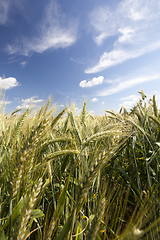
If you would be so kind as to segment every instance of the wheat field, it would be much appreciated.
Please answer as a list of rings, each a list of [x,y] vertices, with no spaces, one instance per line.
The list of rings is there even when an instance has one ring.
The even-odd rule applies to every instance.
[[[118,113],[107,110],[103,116],[96,116],[89,113],[85,101],[80,115],[75,115],[75,104],[58,112],[58,105],[51,106],[50,100],[35,112],[30,106],[26,111],[20,110],[7,115],[1,107],[0,123],[0,240],[61,240],[65,239],[86,240],[111,240],[160,239],[160,188],[159,184],[160,150],[160,112],[157,108],[155,96],[147,102],[143,93],[142,99],[129,111],[122,107]]]

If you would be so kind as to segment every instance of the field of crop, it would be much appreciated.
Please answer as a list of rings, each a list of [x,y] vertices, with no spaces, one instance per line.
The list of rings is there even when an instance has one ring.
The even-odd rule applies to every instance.
[[[16,111],[9,115],[5,114],[1,108],[0,123],[0,240],[61,240],[65,239],[86,240],[94,239],[99,240],[131,240],[142,239],[151,240],[160,239],[160,188],[159,184],[160,174],[160,113],[156,106],[155,96],[147,102],[143,93],[142,98],[129,112],[123,107],[118,114],[107,110],[103,116],[94,116],[87,112],[85,102],[82,111],[78,116],[74,114],[74,105],[59,112],[56,105],[51,106],[50,100],[41,108],[35,112],[29,108],[24,112]]]

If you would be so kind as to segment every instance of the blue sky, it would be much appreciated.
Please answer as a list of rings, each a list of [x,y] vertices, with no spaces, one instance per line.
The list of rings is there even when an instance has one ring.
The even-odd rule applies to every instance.
[[[114,109],[116,112],[122,105],[127,108],[131,108],[140,96],[137,92],[143,89],[149,99],[155,93],[158,104],[160,100],[160,33],[159,29],[160,23],[160,0],[111,0],[98,0],[65,1],[59,0],[0,0],[0,87],[5,93],[5,98],[0,102],[6,104],[6,111],[11,112],[22,107],[25,109],[30,103],[42,104],[51,96],[54,103],[58,102],[61,108],[72,102],[76,102],[76,108],[77,114],[82,107],[84,100],[87,100],[88,106],[88,111],[100,115],[106,110]]]

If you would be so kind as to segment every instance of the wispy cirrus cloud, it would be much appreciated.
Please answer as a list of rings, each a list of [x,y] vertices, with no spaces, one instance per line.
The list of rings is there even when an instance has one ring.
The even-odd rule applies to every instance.
[[[146,82],[160,79],[160,74],[155,74],[157,75],[149,75],[145,76],[145,75],[133,78],[131,78],[128,80],[123,80],[123,79],[120,81],[116,81],[117,80],[110,81],[110,83],[112,82],[112,86],[110,88],[104,89],[105,90],[99,92],[97,95],[100,96],[108,96],[119,92],[132,87],[141,83],[145,83]],[[115,85],[114,81],[115,82],[117,83]]]
[[[17,9],[17,7],[21,9],[23,8],[24,0],[13,0],[15,1],[9,0],[0,0],[0,25],[5,25],[9,20],[9,14],[13,9],[13,7],[16,7]]]
[[[16,78],[12,77],[7,78],[3,77],[5,78],[0,77],[0,89],[4,89],[5,90],[15,87],[19,85],[19,83]]]
[[[124,102],[119,105],[121,108],[122,106],[126,108],[129,108],[133,106],[139,101],[140,97],[139,95],[129,95],[129,96],[118,99],[121,101],[122,101]]]
[[[86,69],[85,73],[95,73],[103,70],[110,67],[121,63],[127,60],[132,59],[153,51],[160,48],[160,34],[159,30],[160,14],[160,5],[159,1],[155,0],[149,1],[141,0],[143,1],[135,0],[122,0],[115,9],[111,9],[106,6],[102,6],[97,9],[93,10],[89,17],[92,28],[93,34],[93,39],[97,45],[101,45],[107,38],[112,36],[117,37],[113,44],[111,51],[105,51],[100,57],[96,65]]]
[[[27,61],[22,61],[24,62],[18,63],[20,64],[23,69],[27,63]]]
[[[140,99],[140,95],[131,95],[127,96],[119,99],[122,101],[129,101],[127,100],[138,101]]]
[[[46,6],[44,17],[40,24],[36,25],[35,28],[36,26],[35,36],[29,37],[21,36],[20,40],[16,40],[14,43],[7,46],[7,50],[10,54],[14,54],[15,53],[27,56],[33,52],[42,53],[47,50],[50,49],[65,48],[70,46],[75,43],[77,36],[77,24],[76,20],[72,21],[72,19],[68,18],[63,14],[62,14],[55,1],[51,0],[47,7]]]
[[[92,87],[103,83],[104,77],[103,76],[100,76],[96,78],[95,76],[91,81],[88,81],[84,80],[80,82],[79,86],[83,88]]]
[[[0,1],[0,25],[4,25],[7,21],[8,19],[8,15],[10,4],[9,2],[11,1],[4,0],[6,1],[1,0],[3,1]]]
[[[38,99],[37,100],[38,96],[34,96],[26,99],[22,99],[21,104],[22,105],[17,106],[17,109],[24,108],[28,108],[30,105],[40,103],[44,101],[42,99]]]

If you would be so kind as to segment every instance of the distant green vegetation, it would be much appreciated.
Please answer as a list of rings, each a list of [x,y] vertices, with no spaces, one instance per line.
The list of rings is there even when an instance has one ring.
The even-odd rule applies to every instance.
[[[146,103],[145,96],[141,91],[142,98],[129,112],[123,107],[118,114],[107,110],[104,116],[94,116],[87,112],[85,102],[80,116],[74,115],[74,105],[58,113],[56,106],[50,106],[50,100],[35,113],[28,108],[24,113],[15,111],[10,116],[1,112],[0,119],[0,240],[49,240],[53,239],[58,240],[68,239],[83,240],[108,240],[112,239],[119,240],[145,239],[147,240],[160,239],[160,188],[159,184],[160,176],[160,112],[157,108],[155,96]]]

